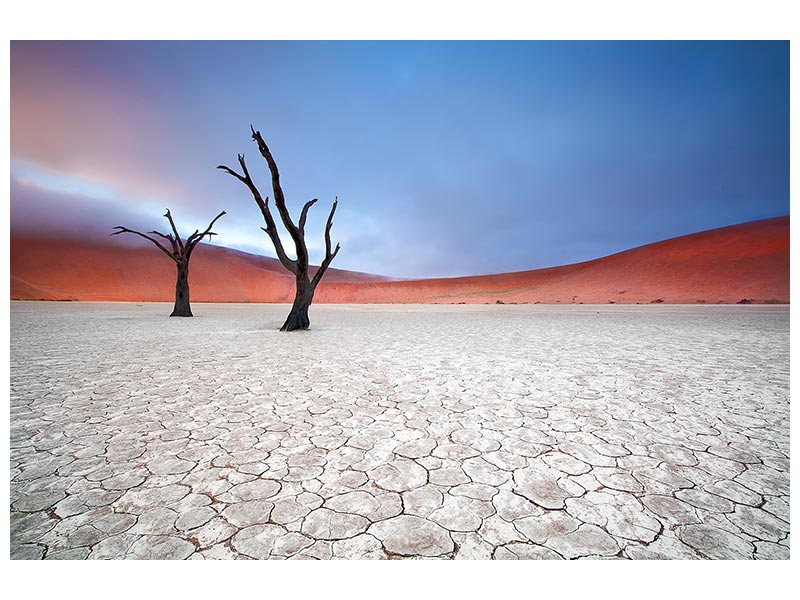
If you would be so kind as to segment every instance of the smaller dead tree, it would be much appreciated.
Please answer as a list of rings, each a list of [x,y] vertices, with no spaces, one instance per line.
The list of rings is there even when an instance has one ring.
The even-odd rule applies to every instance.
[[[189,276],[189,262],[193,251],[197,245],[204,237],[216,235],[211,230],[216,221],[226,214],[224,210],[213,219],[205,231],[201,233],[198,229],[185,240],[181,239],[168,208],[165,215],[168,220],[172,230],[172,234],[164,234],[157,231],[148,232],[169,242],[169,248],[165,247],[158,240],[143,233],[120,226],[113,227],[118,230],[109,235],[117,235],[123,233],[131,233],[139,236],[151,242],[177,264],[177,276],[175,292],[175,302],[173,310],[170,316],[193,317],[190,306],[188,274]]]

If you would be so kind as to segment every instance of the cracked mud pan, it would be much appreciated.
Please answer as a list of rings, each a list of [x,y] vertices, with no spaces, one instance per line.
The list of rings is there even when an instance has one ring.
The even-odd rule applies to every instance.
[[[167,319],[163,305],[16,303],[11,304],[10,534],[12,559],[580,559],[584,558],[675,559],[785,559],[789,557],[789,314],[784,307],[488,306],[313,306],[313,330],[288,335],[277,332],[286,307],[266,305],[198,305],[194,320]]]

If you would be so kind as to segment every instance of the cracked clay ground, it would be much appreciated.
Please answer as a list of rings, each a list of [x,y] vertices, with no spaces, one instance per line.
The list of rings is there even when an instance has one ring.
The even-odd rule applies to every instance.
[[[610,557],[633,558],[789,558],[789,310],[783,306],[313,306],[311,332],[278,333],[288,307],[273,305],[194,305],[194,319],[169,319],[166,304],[11,303],[10,489],[12,559],[192,558],[384,558],[421,557],[499,559]]]

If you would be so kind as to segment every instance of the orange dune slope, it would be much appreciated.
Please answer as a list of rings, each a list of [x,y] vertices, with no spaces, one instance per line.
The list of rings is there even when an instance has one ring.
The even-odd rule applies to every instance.
[[[134,301],[174,301],[176,272],[174,263],[157,249],[146,242],[134,245],[118,243],[116,239],[105,241],[11,236],[11,298],[23,300]],[[292,302],[294,289],[294,278],[277,260],[208,244],[199,244],[192,257],[189,277],[192,302]],[[332,282],[360,283],[386,281],[384,277],[330,268],[325,277]]]
[[[340,303],[604,303],[735,303],[745,299],[755,302],[789,302],[789,216],[736,225],[666,240],[583,263],[545,269],[493,275],[454,278],[393,281],[384,277],[331,269],[317,291],[315,302]],[[156,249],[148,246],[126,246],[112,240],[96,242],[11,236],[11,299],[109,301],[172,301],[174,297],[174,265]],[[193,302],[290,302],[293,297],[293,278],[276,260],[211,245],[200,245],[195,252],[189,277]]]

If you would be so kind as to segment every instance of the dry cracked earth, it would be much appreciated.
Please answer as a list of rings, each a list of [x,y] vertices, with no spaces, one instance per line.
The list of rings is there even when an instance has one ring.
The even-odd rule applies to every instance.
[[[549,559],[574,558],[786,559],[789,555],[789,313],[786,307],[565,306],[312,306],[312,331],[280,334],[285,305],[194,305],[194,319],[168,319],[169,305],[17,303],[11,305],[10,490],[12,559],[382,559],[386,558]]]

